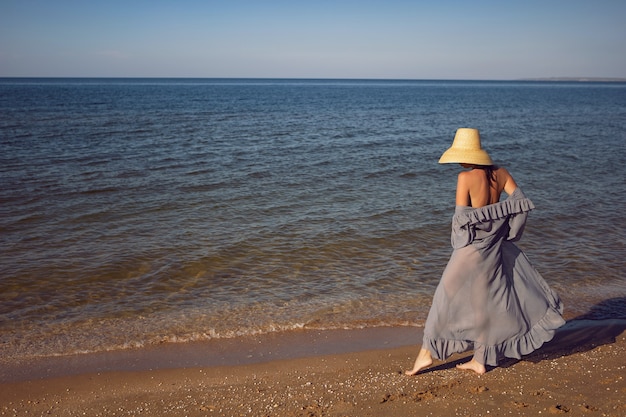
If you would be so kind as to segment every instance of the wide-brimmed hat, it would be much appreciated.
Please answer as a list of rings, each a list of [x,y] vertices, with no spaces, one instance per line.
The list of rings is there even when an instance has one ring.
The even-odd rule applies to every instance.
[[[489,155],[481,146],[480,135],[478,129],[466,128],[459,128],[456,132],[452,146],[444,152],[439,160],[439,163],[463,163],[487,166],[493,165],[493,162]]]

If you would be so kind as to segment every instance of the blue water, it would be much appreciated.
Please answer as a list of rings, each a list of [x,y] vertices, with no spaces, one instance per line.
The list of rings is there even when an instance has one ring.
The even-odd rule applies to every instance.
[[[434,289],[450,254],[449,235],[458,166],[436,164],[439,156],[451,143],[457,127],[479,127],[484,145],[497,163],[506,166],[536,206],[519,245],[565,302],[567,317],[580,316],[604,301],[626,296],[623,207],[626,200],[626,83],[220,79],[0,79],[0,358],[4,360],[138,347],[169,341],[203,340],[306,328],[353,328],[390,325],[420,326],[425,319]],[[619,308],[605,311],[604,315],[625,315]]]

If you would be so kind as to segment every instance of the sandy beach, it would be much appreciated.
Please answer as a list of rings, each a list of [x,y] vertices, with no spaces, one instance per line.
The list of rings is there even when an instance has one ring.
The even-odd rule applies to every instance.
[[[222,344],[222,351],[212,359],[197,345],[182,352],[181,347],[151,352],[135,352],[121,359],[119,353],[104,360],[82,354],[79,362],[64,357],[48,363],[47,376],[34,378],[17,372],[3,374],[4,381],[0,386],[0,415],[113,416],[386,416],[510,416],[549,415],[626,416],[626,319],[610,320],[570,320],[557,334],[553,340],[534,353],[519,360],[507,360],[481,376],[456,369],[455,365],[468,358],[470,353],[454,356],[445,362],[438,362],[415,377],[407,377],[400,372],[411,366],[418,346],[408,343],[419,338],[419,330],[414,328],[359,331],[348,337],[340,332],[329,337],[323,332],[297,335],[288,340],[255,340],[242,360],[250,362],[237,364],[230,352],[244,352],[241,348]],[[212,360],[219,360],[230,365],[212,365]],[[209,357],[208,362],[198,361],[201,356]],[[386,336],[392,343],[381,341]]]

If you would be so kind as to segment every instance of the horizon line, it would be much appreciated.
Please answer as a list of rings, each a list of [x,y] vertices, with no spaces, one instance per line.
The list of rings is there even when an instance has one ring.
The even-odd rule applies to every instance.
[[[0,75],[0,79],[199,79],[234,80],[325,80],[368,81],[485,81],[500,82],[523,81],[556,81],[583,82],[626,82],[626,77],[531,77],[504,79],[474,78],[382,78],[357,77],[355,78],[347,77],[228,77],[212,76],[208,77],[196,76],[4,76]]]

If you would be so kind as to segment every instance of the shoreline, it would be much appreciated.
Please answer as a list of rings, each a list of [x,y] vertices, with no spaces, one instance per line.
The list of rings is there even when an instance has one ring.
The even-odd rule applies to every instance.
[[[222,344],[222,354],[200,360],[198,355],[206,345],[165,347],[120,358],[118,351],[95,366],[92,358],[91,367],[66,361],[65,375],[50,373],[39,379],[24,379],[0,383],[0,415],[44,414],[59,415],[154,415],[203,415],[331,416],[482,415],[535,415],[541,412],[551,414],[620,416],[626,414],[626,319],[569,320],[557,333],[554,339],[532,354],[518,360],[507,359],[481,376],[457,370],[454,365],[470,357],[471,353],[455,355],[445,362],[438,362],[415,377],[406,377],[400,373],[411,366],[420,342],[421,328],[392,328],[351,331],[309,331],[248,341],[238,352],[247,349],[249,354],[238,359],[234,345]],[[230,360],[217,365],[216,358]]]
[[[102,372],[145,371],[167,369],[177,369],[201,367],[216,367],[248,365],[283,360],[393,348],[421,344],[423,327],[380,327],[344,330],[298,330],[195,342],[169,343],[138,348],[93,353],[75,354],[26,359],[4,363],[0,362],[0,383],[10,383],[32,380],[65,377]]]
[[[345,354],[355,354],[359,352],[409,347],[414,347],[417,352],[423,338],[423,326],[395,326],[352,329],[316,330],[310,329],[294,330],[249,336],[180,343],[168,342],[159,345],[91,353],[83,353],[0,361],[0,384],[74,376],[97,373],[198,368],[208,368],[253,365],[285,360]],[[593,343],[592,336],[597,336],[591,329],[602,329],[603,338],[611,337],[604,334],[609,331],[620,333],[626,330],[626,319],[596,319],[583,316],[566,320],[566,324],[558,329],[553,340],[544,344],[539,350],[574,348],[578,345]]]

